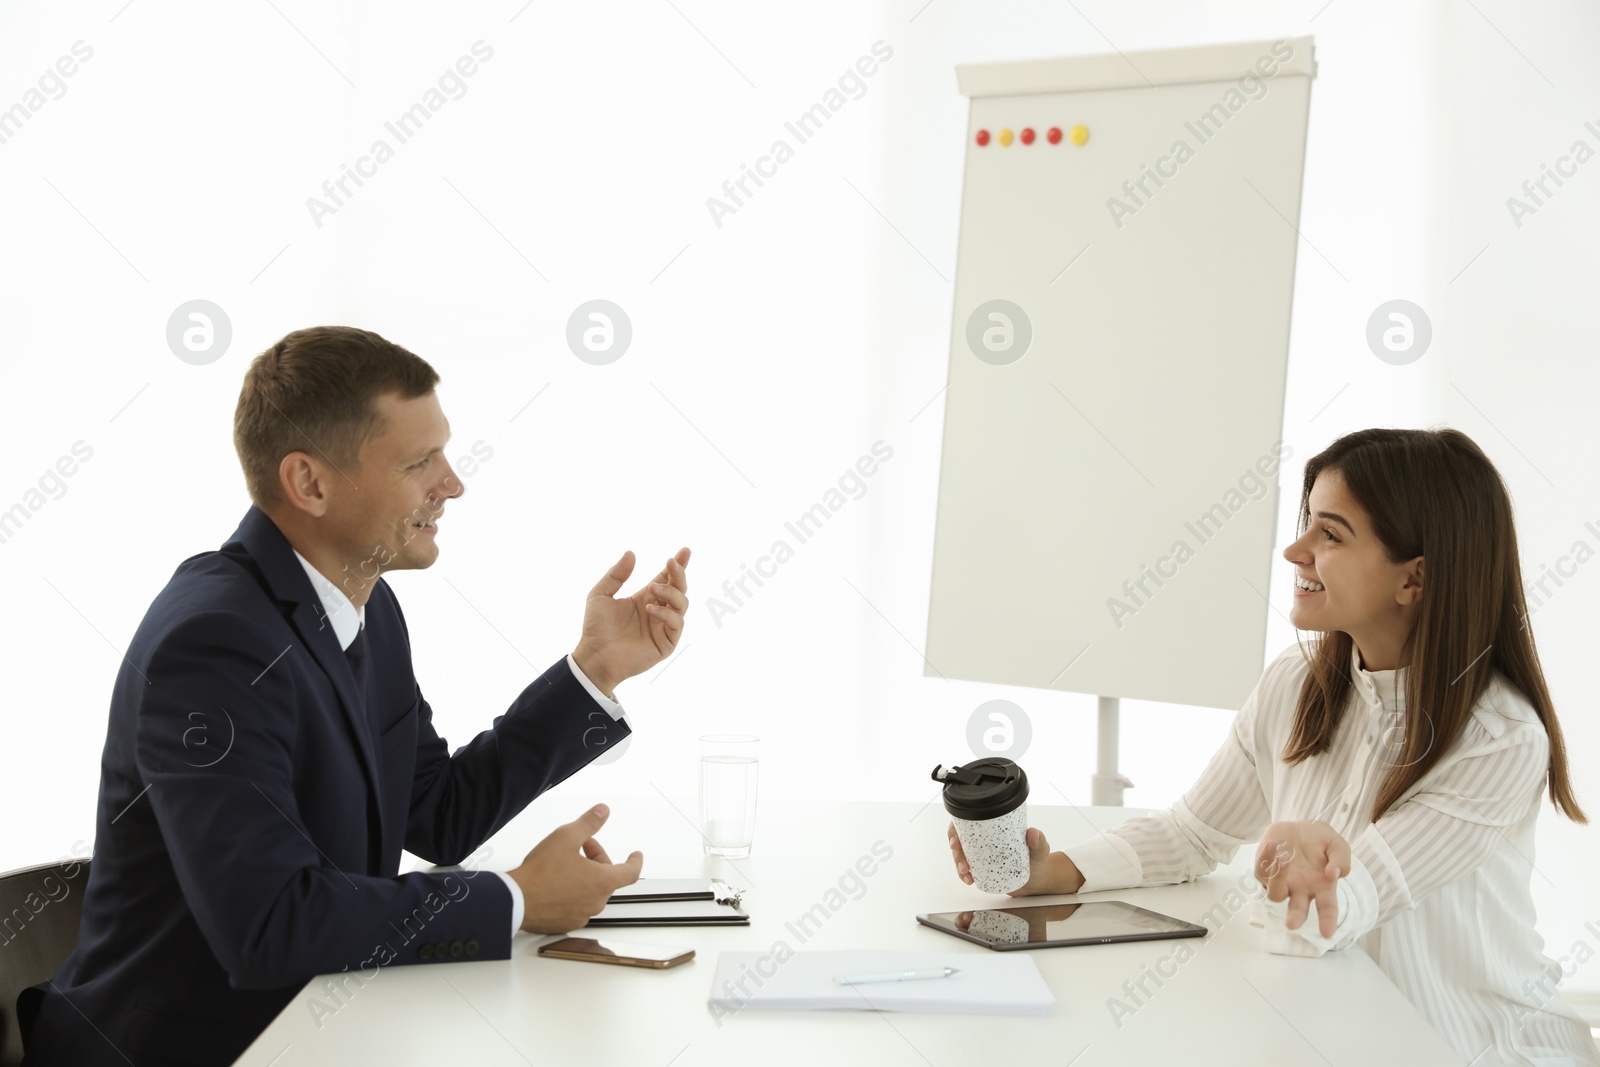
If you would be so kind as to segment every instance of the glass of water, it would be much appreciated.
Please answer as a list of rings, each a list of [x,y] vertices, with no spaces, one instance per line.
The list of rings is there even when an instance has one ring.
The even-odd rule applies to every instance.
[[[750,855],[755,821],[758,766],[757,751],[758,737],[731,733],[700,736],[701,748],[699,790],[700,821],[706,855],[737,858]]]

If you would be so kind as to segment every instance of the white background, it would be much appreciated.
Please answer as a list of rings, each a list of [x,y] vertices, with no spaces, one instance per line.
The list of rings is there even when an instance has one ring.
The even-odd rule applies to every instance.
[[[1587,164],[1518,228],[1505,202],[1600,124],[1599,12],[1589,4],[1451,0],[1429,3],[997,3],[961,0],[773,5],[680,1],[435,5],[110,1],[0,9],[0,109],[14,105],[79,39],[95,52],[0,150],[0,342],[5,385],[0,511],[16,503],[80,439],[94,454],[0,551],[6,774],[0,778],[0,870],[55,858],[91,837],[109,687],[143,611],[181,560],[224,542],[249,505],[230,439],[233,407],[248,359],[292,328],[337,322],[375,329],[434,364],[457,458],[481,440],[494,450],[442,523],[436,567],[391,577],[411,625],[419,676],[443,734],[462,744],[575,641],[583,594],[626,547],[652,572],[681,544],[693,547],[691,625],[676,659],[619,690],[639,733],[626,751],[533,805],[543,825],[566,820],[568,791],[631,803],[693,802],[697,734],[739,728],[763,737],[763,795],[927,799],[933,765],[967,759],[966,722],[978,703],[1003,696],[1024,707],[1034,732],[1026,763],[1041,802],[1088,802],[1095,699],[923,677],[925,625],[965,114],[951,68],[962,62],[1314,35],[1317,47],[1290,357],[1278,548],[1289,542],[1302,462],[1343,432],[1372,425],[1458,427],[1480,442],[1512,487],[1526,577],[1599,537],[1594,409],[1599,161]],[[1587,563],[1536,614],[1535,633],[1573,757],[1580,796],[1600,818],[1593,621],[1600,564]],[[1122,756],[1132,805],[1167,805],[1191,782],[1226,731],[1232,712],[1127,702]],[[1596,834],[1545,813],[1532,880],[1549,954],[1564,957],[1600,912]],[[894,458],[743,607],[713,623],[706,602],[881,439]],[[305,203],[482,39],[495,55],[339,212],[314,225]],[[895,51],[854,99],[719,228],[705,202],[760,155],[880,39]],[[1416,301],[1433,320],[1432,349],[1404,368],[1378,361],[1363,339],[1371,310],[1394,297]],[[564,344],[567,315],[596,296],[627,309],[635,340],[615,365],[585,365]],[[171,311],[197,297],[224,307],[234,334],[224,358],[200,368],[178,361],[164,340]],[[1269,655],[1295,640],[1287,620],[1290,566],[1275,569]],[[1586,964],[1567,987],[1600,991],[1600,964]]]

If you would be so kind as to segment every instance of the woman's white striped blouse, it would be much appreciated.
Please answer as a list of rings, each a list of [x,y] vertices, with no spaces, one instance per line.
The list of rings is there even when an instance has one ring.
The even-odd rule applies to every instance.
[[[1543,953],[1530,891],[1535,825],[1546,783],[1548,740],[1542,724],[1524,695],[1496,671],[1459,738],[1442,760],[1374,825],[1369,818],[1375,796],[1400,746],[1407,670],[1362,670],[1358,650],[1352,653],[1353,692],[1328,751],[1292,767],[1282,763],[1308,661],[1298,645],[1287,648],[1267,669],[1236,718],[1230,735],[1193,787],[1166,811],[1129,820],[1105,834],[1065,849],[1086,879],[1081,892],[1186,881],[1231,861],[1240,845],[1254,846],[1270,822],[1326,820],[1352,845],[1352,871],[1338,882],[1338,925],[1332,938],[1320,937],[1315,909],[1297,932],[1284,927],[1285,904],[1258,904],[1256,919],[1270,952],[1314,956],[1356,944],[1368,954],[1471,1066],[1600,1063],[1588,1027],[1555,991],[1562,969]]]

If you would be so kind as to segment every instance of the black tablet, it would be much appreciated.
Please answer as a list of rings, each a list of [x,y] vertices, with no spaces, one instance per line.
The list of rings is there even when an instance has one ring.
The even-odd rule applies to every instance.
[[[1206,936],[1207,928],[1119,901],[1088,902],[925,914],[916,915],[918,923],[998,951]]]

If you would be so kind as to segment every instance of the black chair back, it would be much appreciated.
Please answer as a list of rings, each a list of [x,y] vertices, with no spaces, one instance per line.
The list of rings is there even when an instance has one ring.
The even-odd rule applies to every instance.
[[[24,1052],[18,1017],[18,996],[24,989],[52,977],[76,945],[89,866],[88,860],[46,864],[0,875],[0,1067],[19,1067]],[[32,1004],[25,1004],[21,1010],[31,1023]]]

